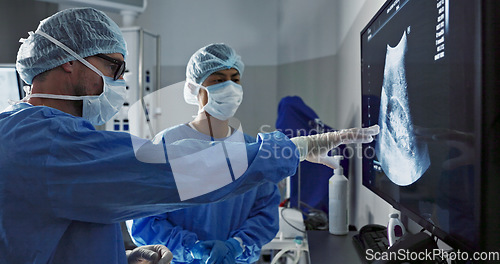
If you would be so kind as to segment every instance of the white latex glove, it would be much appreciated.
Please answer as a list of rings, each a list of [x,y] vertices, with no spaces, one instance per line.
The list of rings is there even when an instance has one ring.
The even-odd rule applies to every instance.
[[[173,258],[173,255],[169,249],[163,245],[147,245],[145,246],[141,246],[136,248],[132,250],[127,250],[126,253],[128,261],[128,264],[170,264]]]
[[[297,137],[291,138],[291,140],[298,148],[300,155],[300,161],[306,160],[310,162],[322,164],[334,169],[338,167],[338,162],[335,162],[332,156],[327,155],[330,150],[342,144],[359,143],[369,143],[373,141],[373,137],[379,133],[380,129],[378,125],[375,125],[367,128],[354,128],[332,132],[323,133],[314,135]]]

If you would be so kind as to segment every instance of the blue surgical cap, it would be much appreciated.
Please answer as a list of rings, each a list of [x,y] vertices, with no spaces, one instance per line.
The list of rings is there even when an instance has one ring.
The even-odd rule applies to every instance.
[[[75,52],[83,58],[99,54],[121,53],[125,57],[127,53],[126,44],[120,29],[117,24],[104,13],[98,10],[91,8],[73,8],[63,10],[41,21],[36,31],[42,31],[65,45]],[[39,74],[76,59],[67,52],[46,38],[35,31],[35,34],[31,34],[23,43],[20,47],[17,56],[16,67],[21,77],[27,84],[31,84],[34,77]]]
[[[211,44],[200,49],[191,56],[186,69],[186,80],[194,82],[201,85],[205,79],[213,73],[222,70],[234,68],[238,71],[241,76],[243,75],[244,65],[239,55],[230,47],[222,43],[218,43],[214,44]]]

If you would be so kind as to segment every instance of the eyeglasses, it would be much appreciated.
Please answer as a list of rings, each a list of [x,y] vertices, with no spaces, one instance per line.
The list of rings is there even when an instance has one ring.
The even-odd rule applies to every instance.
[[[124,73],[126,69],[125,65],[125,61],[121,61],[108,56],[103,54],[98,54],[94,55],[96,56],[111,62],[117,65],[117,67],[114,73],[113,79],[116,80],[118,80]]]

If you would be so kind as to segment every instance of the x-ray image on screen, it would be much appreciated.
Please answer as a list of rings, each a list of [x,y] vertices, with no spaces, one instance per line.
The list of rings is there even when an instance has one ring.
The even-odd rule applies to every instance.
[[[410,185],[419,179],[429,167],[430,161],[426,143],[419,143],[416,139],[409,106],[405,66],[405,57],[407,50],[407,36],[405,30],[399,43],[394,47],[387,46],[380,105],[379,122],[380,132],[376,146],[376,154],[383,170],[390,180],[396,184],[402,186]]]

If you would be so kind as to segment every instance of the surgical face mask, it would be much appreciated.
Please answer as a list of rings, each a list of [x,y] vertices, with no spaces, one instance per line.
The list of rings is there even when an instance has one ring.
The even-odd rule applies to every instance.
[[[243,93],[242,86],[232,81],[225,81],[227,82],[220,83],[206,87],[200,86],[200,88],[206,89],[208,93],[208,103],[198,112],[202,112],[204,111],[208,113],[212,116],[220,120],[227,120],[232,117],[233,117],[238,108],[241,103],[243,97]]]
[[[126,93],[126,85],[124,80],[122,79],[115,80],[111,77],[104,76],[101,71],[63,44],[45,33],[37,30],[36,34],[40,34],[72,55],[82,63],[102,77],[104,85],[103,88],[103,92],[99,95],[77,96],[64,95],[46,94],[28,94],[27,98],[32,97],[69,100],[83,100],[82,117],[88,120],[92,125],[102,125],[113,117],[122,108],[125,101]]]

